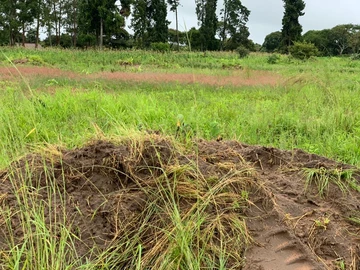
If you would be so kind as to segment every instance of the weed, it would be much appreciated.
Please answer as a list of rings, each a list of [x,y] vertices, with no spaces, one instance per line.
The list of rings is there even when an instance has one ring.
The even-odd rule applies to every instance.
[[[356,226],[360,226],[360,217],[356,216],[352,216],[347,219],[352,223],[358,225]]]
[[[322,229],[326,230],[328,225],[329,225],[330,221],[331,220],[327,217],[322,217],[316,220],[314,220],[314,226],[318,228],[324,228]]]
[[[269,55],[267,59],[267,63],[272,64],[277,64],[279,62],[280,58],[281,57],[277,54],[273,54]]]
[[[314,184],[317,188],[319,196],[326,196],[330,184],[335,184],[345,195],[348,191],[349,187],[354,188],[355,183],[352,176],[354,170],[345,170],[340,168],[328,169],[324,167],[318,168],[304,168],[302,173],[306,176],[305,188],[305,192]]]
[[[337,259],[335,263],[337,268],[336,269],[342,270],[346,270],[346,268],[345,261],[342,259]]]

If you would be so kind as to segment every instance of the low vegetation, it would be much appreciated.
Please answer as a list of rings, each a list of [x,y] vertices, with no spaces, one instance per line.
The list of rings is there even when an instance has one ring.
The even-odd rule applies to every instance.
[[[359,81],[360,61],[348,58],[311,58],[305,61],[282,55],[251,54],[241,59],[237,52],[213,53],[170,52],[159,45],[158,51],[108,51],[44,50],[32,51],[4,48],[1,55],[0,108],[0,196],[3,231],[0,235],[0,265],[12,269],[198,269],[202,267],[221,269],[241,269],[246,263],[244,254],[254,240],[250,231],[265,230],[254,225],[260,214],[267,213],[265,222],[279,222],[295,231],[287,236],[297,243],[307,239],[306,262],[317,269],[318,263],[325,265],[340,265],[353,270],[359,265],[359,249],[354,240],[358,234],[360,213],[356,207],[360,190],[358,167],[360,163],[360,114]],[[105,74],[128,74],[193,74],[194,83],[172,82],[142,82],[107,79]],[[313,258],[325,258],[317,249],[317,245],[326,245],[325,240],[335,234],[336,227],[346,223],[350,232],[340,232],[348,249],[339,246],[327,261],[313,263]],[[210,74],[220,80],[232,76],[251,81],[253,85],[203,84],[196,79]],[[19,78],[13,75],[25,67],[32,68],[39,67],[50,72],[41,76],[31,77],[24,73]],[[335,191],[337,196],[354,200],[339,200],[335,208],[327,209],[329,191]],[[276,84],[262,84],[256,81],[263,72],[280,78]],[[302,199],[311,210],[299,216],[286,206],[290,202],[296,210],[302,207]],[[304,228],[303,238],[297,236],[297,228]],[[333,162],[302,150],[337,160]],[[273,183],[266,176],[279,174]],[[293,177],[284,185],[279,184],[289,176]],[[289,201],[278,203],[285,195]]]

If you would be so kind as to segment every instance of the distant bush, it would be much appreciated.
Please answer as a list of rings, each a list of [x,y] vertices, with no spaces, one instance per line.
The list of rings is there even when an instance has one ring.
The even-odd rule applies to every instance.
[[[351,55],[350,58],[352,60],[360,60],[360,54],[359,53],[355,53]]]
[[[45,61],[44,60],[41,56],[37,55],[29,55],[28,58],[28,60],[31,64],[36,65],[45,65]]]
[[[281,57],[277,54],[273,54],[269,55],[267,59],[267,63],[271,64],[275,64],[279,62],[280,58]]]
[[[240,46],[235,50],[238,52],[240,58],[244,58],[248,56],[250,52],[250,50],[244,46],[242,45]]]
[[[155,42],[150,44],[150,48],[155,51],[162,52],[166,52],[170,51],[170,44],[168,43],[159,42]]]
[[[318,50],[316,46],[314,44],[305,42],[295,42],[294,45],[289,47],[289,51],[294,58],[298,59],[305,60],[318,55]]]

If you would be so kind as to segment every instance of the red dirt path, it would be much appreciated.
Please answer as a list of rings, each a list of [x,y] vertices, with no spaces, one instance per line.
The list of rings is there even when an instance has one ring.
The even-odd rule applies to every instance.
[[[48,67],[26,66],[20,66],[16,69],[13,67],[0,67],[0,79],[5,80],[14,80],[22,78],[33,79],[37,77],[50,78],[66,77],[70,79],[82,79],[86,78],[93,79],[100,79],[126,81],[134,81],[159,83],[164,82],[169,83],[174,82],[187,84],[196,83],[208,85],[221,86],[229,85],[238,86],[246,86],[267,85],[274,86],[282,82],[282,78],[277,74],[264,71],[234,71],[232,75],[215,75],[195,74],[185,73],[187,74],[167,73],[143,72],[139,73],[121,72],[102,72],[90,74],[82,74],[74,72],[61,70],[57,68]]]

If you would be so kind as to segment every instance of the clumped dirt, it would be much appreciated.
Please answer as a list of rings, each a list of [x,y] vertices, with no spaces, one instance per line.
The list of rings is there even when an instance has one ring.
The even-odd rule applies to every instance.
[[[25,78],[32,79],[39,77],[52,79],[62,77],[62,78],[77,79],[90,79],[94,80],[99,79],[122,81],[161,83],[167,82],[172,83],[191,84],[196,83],[208,85],[223,86],[227,85],[240,86],[248,86],[267,85],[274,86],[281,83],[282,79],[280,76],[274,73],[263,71],[234,71],[232,75],[225,76],[215,75],[193,74],[180,74],[168,72],[166,73],[140,72],[136,73],[132,72],[102,72],[91,74],[81,74],[74,72],[66,71],[51,67],[35,66],[18,66],[16,69],[12,67],[0,67],[0,79],[7,80],[13,80]]]
[[[209,251],[216,252],[215,246],[220,244],[220,234],[225,234],[230,256],[226,266],[232,269],[257,270],[318,269],[341,269],[342,263],[347,269],[360,270],[360,225],[356,218],[360,218],[360,192],[355,190],[360,186],[360,174],[357,168],[299,150],[287,151],[267,147],[248,145],[235,141],[196,141],[192,150],[183,150],[171,140],[156,134],[144,136],[141,140],[128,140],[118,143],[96,141],[82,148],[72,150],[54,149],[46,154],[31,154],[14,163],[10,169],[0,172],[1,211],[10,213],[10,225],[1,218],[0,229],[0,254],[6,255],[10,230],[15,237],[14,242],[20,244],[26,236],[19,211],[24,211],[32,215],[31,208],[45,204],[44,218],[47,226],[58,226],[65,217],[75,237],[74,243],[78,256],[84,258],[93,258],[126,237],[138,240],[143,246],[143,258],[149,268],[156,269],[158,261],[154,258],[160,257],[170,244],[165,231],[171,231],[171,218],[162,210],[172,203],[166,194],[176,193],[176,202],[183,221],[198,206],[214,200],[216,204],[208,203],[202,213],[209,218],[200,229],[205,236],[208,228],[216,227]],[[328,187],[321,196],[318,187],[320,174],[338,175],[338,179],[330,178]],[[241,238],[233,227],[232,220],[243,220],[249,238]],[[116,261],[118,269],[124,269],[132,264],[128,261]],[[306,172],[314,172],[312,182],[306,187]],[[121,254],[129,249],[120,245],[112,250]],[[222,189],[221,193],[212,192],[211,200],[206,199],[209,190]],[[24,201],[18,198],[25,193],[32,200]],[[225,228],[223,232],[216,225],[218,221]],[[238,243],[238,239],[245,239],[246,243]],[[150,205],[159,207],[155,212]]]

